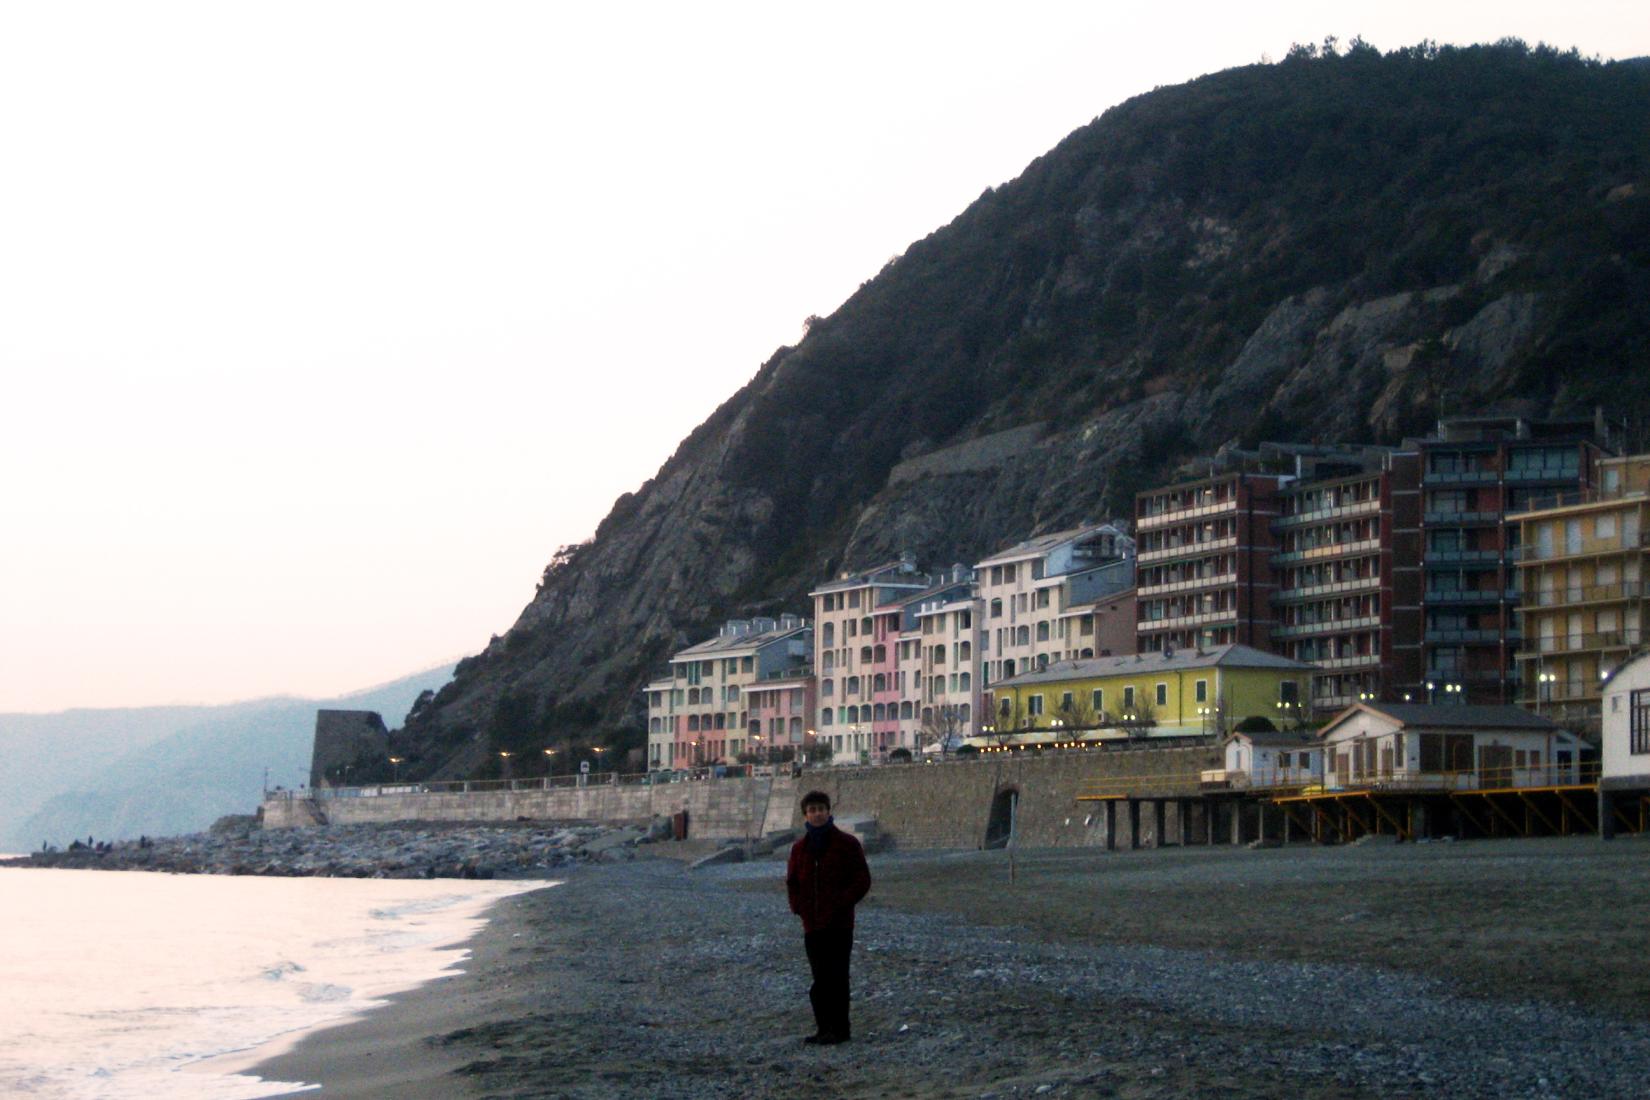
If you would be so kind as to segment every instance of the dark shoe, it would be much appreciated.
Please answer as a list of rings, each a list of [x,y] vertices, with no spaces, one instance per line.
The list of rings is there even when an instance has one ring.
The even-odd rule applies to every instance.
[[[837,1045],[849,1041],[847,1036],[825,1032],[819,1034],[814,1040],[820,1045]]]
[[[829,1038],[825,1033],[821,1032],[806,1037],[801,1041],[805,1044],[819,1044],[828,1042]]]

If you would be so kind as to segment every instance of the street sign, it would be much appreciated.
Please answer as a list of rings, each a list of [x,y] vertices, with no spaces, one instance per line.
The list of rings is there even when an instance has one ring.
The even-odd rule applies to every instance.
[[[580,766],[580,770],[581,774],[588,774],[590,771],[590,761],[581,761]]]

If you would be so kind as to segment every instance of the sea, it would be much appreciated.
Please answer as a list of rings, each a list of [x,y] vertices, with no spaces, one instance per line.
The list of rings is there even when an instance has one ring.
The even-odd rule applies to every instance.
[[[545,881],[395,880],[254,877],[0,868],[0,1096],[60,1100],[241,1100],[290,1095],[320,1086],[315,1082],[272,1082],[236,1071],[287,1049],[305,1034],[368,1012],[390,995],[451,974],[468,956],[465,944],[485,922],[488,907],[509,895],[554,885]]]

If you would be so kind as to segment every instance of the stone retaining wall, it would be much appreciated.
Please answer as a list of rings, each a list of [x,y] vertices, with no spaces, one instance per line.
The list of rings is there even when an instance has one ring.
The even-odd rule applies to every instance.
[[[1078,795],[1098,782],[1140,776],[1142,788],[1162,788],[1166,776],[1195,793],[1198,771],[1215,764],[1216,749],[1179,747],[981,757],[976,760],[872,767],[810,769],[798,779],[786,775],[671,783],[649,786],[594,783],[588,787],[440,793],[379,793],[308,800],[284,795],[263,804],[266,828],[313,826],[317,808],[331,825],[414,820],[439,821],[587,820],[614,823],[643,822],[687,809],[693,838],[738,839],[801,826],[798,798],[808,789],[825,790],[839,813],[875,816],[880,832],[900,848],[978,848],[986,843],[994,802],[1007,791],[1016,794],[1016,835],[1025,846],[1144,845],[1181,842],[1182,813],[1160,811],[1157,801],[1134,805],[1077,802]],[[1188,831],[1204,831],[1201,818],[1187,826]]]

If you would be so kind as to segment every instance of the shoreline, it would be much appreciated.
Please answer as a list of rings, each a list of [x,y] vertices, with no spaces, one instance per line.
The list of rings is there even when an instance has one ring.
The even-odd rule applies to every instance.
[[[1008,884],[1005,853],[954,851],[872,856],[873,896],[861,909],[854,959],[854,1042],[839,1048],[802,1048],[798,1039],[810,1029],[801,938],[783,901],[781,862],[761,861],[689,871],[669,858],[583,868],[559,888],[506,898],[476,938],[463,973],[400,995],[362,1020],[309,1035],[293,1051],[252,1068],[261,1077],[321,1083],[322,1088],[283,1096],[450,1098],[789,1098],[803,1091],[843,1098],[1081,1097],[1276,1096],[1280,1081],[1307,1100],[1376,1096],[1525,1097],[1632,1092],[1650,1071],[1650,1018],[1601,1000],[1565,1003],[1562,972],[1531,997],[1530,977],[1462,918],[1457,903],[1485,910],[1492,926],[1525,924],[1536,938],[1598,906],[1590,891],[1620,894],[1619,875],[1642,861],[1637,846],[1519,841],[1428,847],[1305,849],[1285,852],[1036,850],[1019,853],[1018,885]],[[1303,934],[1296,955],[1209,942],[1202,922],[1242,935],[1290,940],[1291,928],[1322,927],[1349,943],[1343,958],[1312,957],[1314,942]],[[1418,959],[1407,969],[1359,964],[1359,943],[1390,937],[1402,945],[1436,941],[1441,965]],[[1392,873],[1406,868],[1437,903],[1388,924],[1375,896],[1390,888],[1394,906],[1409,897]],[[1603,942],[1583,964],[1602,972],[1622,960]],[[1448,961],[1478,951],[1498,985],[1480,986],[1470,961]],[[1105,911],[1136,932],[1085,929]]]
[[[473,1018],[472,1010],[502,956],[510,950],[510,940],[523,934],[528,925],[521,911],[521,900],[562,885],[560,880],[540,888],[496,899],[480,915],[485,922],[471,937],[453,946],[468,950],[454,972],[385,997],[380,1004],[355,1017],[276,1039],[255,1049],[208,1060],[199,1068],[254,1077],[267,1082],[302,1082],[305,1087],[268,1093],[269,1100],[288,1097],[405,1097],[409,1100],[440,1100],[453,1094],[449,1076],[463,1062],[429,1045],[426,1038]],[[218,1069],[224,1059],[233,1060],[234,1069]],[[488,989],[488,1000],[496,999],[497,991]]]

